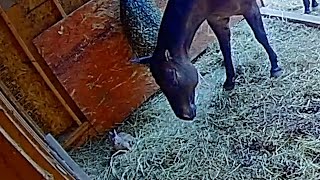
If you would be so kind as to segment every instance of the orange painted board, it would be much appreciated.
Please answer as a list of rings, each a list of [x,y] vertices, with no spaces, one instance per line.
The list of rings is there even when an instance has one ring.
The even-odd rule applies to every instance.
[[[129,62],[132,55],[131,49],[129,45],[120,23],[118,9],[119,5],[117,1],[110,0],[105,2],[106,6],[100,9],[107,9],[107,11],[99,11],[98,1],[93,0],[81,7],[66,18],[48,29],[34,39],[34,43],[40,53],[66,90],[79,107],[91,124],[93,124],[98,132],[102,132],[121,122],[150,96],[158,89],[146,67],[135,65]]]

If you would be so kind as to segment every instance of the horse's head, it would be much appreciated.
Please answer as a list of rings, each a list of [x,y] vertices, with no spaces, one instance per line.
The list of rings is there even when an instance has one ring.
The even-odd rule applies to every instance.
[[[187,59],[176,59],[173,57],[171,57],[168,49],[165,54],[161,55],[147,57],[140,59],[135,59],[134,62],[144,64],[150,64],[150,70],[156,82],[166,97],[172,109],[177,117],[184,120],[193,120],[196,116],[195,93],[195,89],[198,83],[198,74],[196,69],[191,62]]]

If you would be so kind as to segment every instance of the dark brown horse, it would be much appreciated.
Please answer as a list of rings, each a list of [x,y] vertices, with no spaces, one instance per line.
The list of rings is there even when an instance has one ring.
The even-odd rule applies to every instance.
[[[224,58],[224,63],[226,71],[226,79],[224,86],[224,90],[232,90],[235,85],[235,72],[232,61],[231,56],[230,34],[229,23],[230,17],[234,15],[243,15],[253,31],[257,40],[265,49],[268,54],[271,65],[270,73],[272,77],[277,77],[281,75],[282,70],[277,63],[277,55],[269,44],[256,0],[169,0],[163,16],[158,36],[157,46],[152,56],[139,59],[134,61],[143,64],[148,63],[153,76],[168,100],[176,116],[181,119],[186,120],[192,120],[196,117],[195,93],[195,89],[198,83],[198,74],[196,69],[190,61],[188,54],[189,49],[195,34],[200,25],[206,20],[216,35]]]

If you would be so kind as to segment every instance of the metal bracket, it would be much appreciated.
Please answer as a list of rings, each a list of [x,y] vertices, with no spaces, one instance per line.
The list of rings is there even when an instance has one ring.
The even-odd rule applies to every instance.
[[[79,165],[75,162],[74,161],[61,146],[51,134],[50,133],[45,136],[45,140],[48,144],[50,148],[51,152],[50,152],[58,161],[65,169],[67,171],[71,174],[78,180],[90,180],[89,176],[81,169]]]

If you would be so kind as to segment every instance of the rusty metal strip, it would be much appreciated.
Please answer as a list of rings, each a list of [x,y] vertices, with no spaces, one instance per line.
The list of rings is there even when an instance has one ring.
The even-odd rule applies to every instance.
[[[69,172],[73,174],[73,176],[80,180],[90,180],[89,176],[83,171],[80,167],[68,154],[61,146],[51,134],[50,133],[46,135],[45,140],[46,140],[48,144],[54,152],[51,153],[56,157],[56,158]]]

